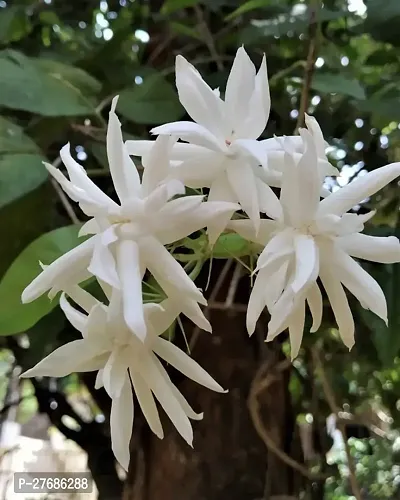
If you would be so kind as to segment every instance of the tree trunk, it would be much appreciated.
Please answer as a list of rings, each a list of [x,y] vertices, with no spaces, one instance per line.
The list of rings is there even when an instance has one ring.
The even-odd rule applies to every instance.
[[[245,327],[245,317],[244,313],[217,311],[213,310],[211,316],[214,333],[210,335],[202,331],[191,354],[229,393],[218,394],[201,387],[188,380],[182,380],[178,385],[196,411],[204,411],[204,420],[194,423],[194,450],[187,445],[165,417],[163,423],[166,437],[161,440],[151,434],[146,425],[135,420],[131,462],[124,493],[123,500],[254,500],[292,494],[296,489],[292,470],[271,452],[257,434],[248,407],[249,390],[256,372],[261,363],[269,362],[273,370],[273,360],[282,361],[282,356],[279,344],[272,345],[257,341],[256,337],[249,339]],[[260,412],[268,433],[280,449],[291,452],[294,422],[288,388],[290,372],[288,365],[260,396]]]

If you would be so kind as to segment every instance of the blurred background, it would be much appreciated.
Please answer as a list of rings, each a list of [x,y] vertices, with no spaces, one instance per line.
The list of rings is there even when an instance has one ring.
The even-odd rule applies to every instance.
[[[391,0],[171,0],[0,0],[0,459],[0,500],[24,498],[13,494],[12,471],[91,471],[96,487],[90,500],[291,500],[400,499],[400,266],[367,264],[368,269],[385,291],[389,309],[389,328],[350,298],[356,322],[356,345],[349,354],[339,339],[331,311],[327,306],[322,327],[317,334],[305,333],[302,350],[292,366],[287,360],[289,347],[285,333],[269,344],[264,344],[268,316],[261,317],[256,334],[249,340],[245,328],[245,311],[250,289],[249,275],[238,258],[219,245],[206,294],[209,299],[208,315],[215,331],[212,336],[185,324],[185,337],[177,329],[174,342],[190,352],[230,393],[218,395],[171,374],[196,410],[205,411],[205,420],[195,423],[195,451],[189,448],[165,419],[166,436],[162,442],[152,435],[137,407],[132,441],[129,473],[117,468],[111,449],[108,423],[110,402],[103,390],[94,390],[95,373],[72,375],[63,379],[19,380],[19,374],[60,345],[79,336],[65,320],[57,305],[44,297],[24,307],[20,302],[21,291],[39,271],[38,260],[48,263],[77,244],[77,228],[85,219],[49,178],[41,162],[45,159],[60,167],[59,150],[67,141],[94,181],[113,196],[105,151],[106,122],[112,96],[120,94],[118,109],[126,138],[146,138],[152,126],[186,117],[174,88],[174,58],[181,53],[199,69],[208,83],[222,92],[237,48],[243,44],[257,66],[266,52],[272,100],[271,116],[263,137],[291,133],[302,123],[304,110],[316,116],[329,143],[329,158],[342,172],[337,180],[327,179],[327,186],[333,190],[378,167],[400,159],[400,0]],[[400,235],[399,188],[396,182],[354,209],[361,213],[377,208],[377,213],[365,231],[372,235]],[[199,286],[206,286],[209,267],[207,263],[199,276]],[[59,497],[30,495],[26,499]]]

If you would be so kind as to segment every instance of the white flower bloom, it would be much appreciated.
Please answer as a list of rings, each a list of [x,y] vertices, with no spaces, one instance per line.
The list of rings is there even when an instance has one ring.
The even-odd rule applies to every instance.
[[[256,140],[265,129],[270,111],[270,99],[265,55],[257,74],[255,67],[242,46],[237,52],[227,83],[224,102],[220,97],[218,89],[213,90],[205,83],[197,70],[182,56],[176,56],[176,84],[180,100],[188,113],[196,123],[184,121],[163,125],[152,130],[152,134],[170,134],[187,142],[174,144],[171,158],[177,162],[174,168],[174,175],[186,185],[193,188],[210,187],[209,200],[239,202],[257,228],[260,220],[259,209],[265,205],[264,198],[269,196],[270,188],[258,179],[256,173],[259,164],[266,165],[267,159],[263,145]],[[210,242],[214,243],[229,221],[225,213],[219,217],[215,217],[208,227]],[[127,147],[130,154],[145,156],[152,141],[127,141]]]
[[[289,148],[285,155],[286,167],[283,174],[280,198],[274,200],[275,220],[262,220],[258,236],[254,232],[251,222],[246,220],[232,221],[229,226],[244,237],[265,245],[257,263],[258,274],[250,298],[247,315],[247,327],[250,335],[254,332],[257,320],[266,305],[271,314],[267,340],[271,340],[288,327],[293,358],[297,356],[303,333],[306,301],[310,309],[313,319],[312,331],[316,331],[320,326],[322,315],[322,296],[316,280],[319,276],[329,299],[344,343],[350,349],[354,343],[354,323],[343,286],[349,290],[360,302],[363,307],[372,311],[387,323],[387,307],[384,295],[379,285],[352,257],[385,263],[400,262],[400,244],[396,237],[379,238],[360,234],[364,227],[364,223],[373,216],[374,211],[363,216],[346,212],[375,193],[400,175],[400,163],[394,163],[375,170],[359,178],[320,201],[322,179],[318,164],[318,149],[312,134],[306,130],[301,130],[301,136],[304,143],[304,152],[298,164],[291,152],[294,148]]]
[[[206,304],[204,297],[180,265],[164,247],[206,226],[210,220],[223,214],[230,218],[239,205],[223,202],[203,203],[203,196],[189,196],[171,200],[175,195],[184,194],[185,189],[182,183],[176,180],[165,182],[165,173],[168,169],[168,155],[172,143],[169,137],[160,137],[154,144],[141,182],[136,168],[126,151],[118,118],[114,112],[118,98],[114,98],[110,113],[107,136],[107,151],[112,179],[119,199],[119,204],[113,201],[93,183],[84,170],[71,156],[68,145],[61,150],[61,157],[68,171],[69,180],[57,169],[47,164],[47,168],[70,197],[79,204],[83,211],[92,218],[82,227],[80,234],[93,236],[46,267],[43,271],[22,293],[22,302],[31,302],[50,289],[52,296],[59,291],[80,283],[92,275],[114,288],[121,290],[124,303],[123,311],[126,322],[133,332],[143,340],[146,335],[142,297],[142,279],[146,270],[150,271],[168,296],[182,298],[182,311],[195,321],[200,327],[204,327],[206,321],[196,303]]]
[[[131,334],[124,321],[122,311],[122,297],[119,291],[114,289],[109,307],[99,302],[86,315],[75,309],[62,294],[60,304],[71,324],[82,333],[82,339],[71,342],[57,349],[32,368],[24,373],[23,377],[47,376],[60,377],[76,372],[98,371],[96,382],[96,388],[104,387],[112,400],[110,421],[112,448],[118,462],[127,470],[129,463],[129,444],[131,436],[134,412],[132,393],[132,385],[143,413],[151,429],[159,438],[163,438],[163,430],[154,397],[158,400],[178,431],[188,444],[192,446],[193,430],[189,419],[202,419],[202,414],[195,413],[177,387],[172,382],[159,357],[192,380],[216,392],[225,392],[219,384],[196,362],[173,344],[160,336],[169,327],[180,312],[176,304],[168,299],[160,304],[147,304],[143,306],[145,320],[148,332],[145,342],[139,341],[137,337]],[[75,293],[74,300],[78,300]]]

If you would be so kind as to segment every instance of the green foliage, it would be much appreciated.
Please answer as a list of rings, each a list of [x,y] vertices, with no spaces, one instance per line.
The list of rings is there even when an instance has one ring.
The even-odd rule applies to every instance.
[[[349,78],[341,74],[329,73],[319,73],[314,76],[312,83],[312,88],[322,93],[337,93],[346,96],[354,97],[361,100],[366,98],[365,92],[359,81],[353,78]]]
[[[23,289],[41,272],[39,261],[47,265],[63,254],[75,247],[83,240],[78,240],[78,226],[72,225],[53,230],[41,236],[30,244],[14,261],[0,282],[0,335],[9,335],[26,331],[47,314],[57,305],[57,300],[49,301],[48,297],[44,296],[31,303],[23,305],[20,300]]]

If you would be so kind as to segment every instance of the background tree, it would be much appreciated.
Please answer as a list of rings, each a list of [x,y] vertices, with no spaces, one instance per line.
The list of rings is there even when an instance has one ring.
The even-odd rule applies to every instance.
[[[55,305],[44,298],[24,306],[20,302],[21,291],[39,271],[38,260],[49,262],[77,244],[77,226],[84,221],[53,181],[48,179],[42,160],[59,165],[58,149],[69,141],[91,177],[104,189],[110,191],[105,149],[106,118],[112,97],[119,93],[118,111],[128,138],[147,137],[150,127],[185,117],[174,88],[174,57],[181,53],[198,67],[208,82],[222,91],[237,47],[243,44],[256,64],[266,52],[273,107],[264,138],[276,134],[292,134],[303,122],[305,110],[316,116],[330,145],[329,158],[340,170],[339,185],[391,161],[400,160],[400,43],[398,35],[400,8],[399,0],[309,0],[202,0],[90,0],[0,1],[0,231],[3,236],[0,251],[0,330],[2,351],[4,416],[15,401],[15,367],[28,368],[60,344],[78,336]],[[20,420],[33,413],[32,401],[66,437],[76,441],[88,454],[88,463],[102,499],[145,500],[149,499],[236,500],[271,498],[342,499],[351,494],[358,499],[400,498],[398,483],[398,395],[400,387],[400,284],[400,266],[368,264],[368,269],[384,288],[389,308],[389,327],[353,302],[357,328],[355,348],[349,354],[339,341],[330,309],[325,310],[323,328],[316,334],[305,334],[302,351],[292,366],[287,358],[288,344],[284,334],[268,345],[263,342],[268,318],[265,312],[254,337],[248,340],[245,328],[245,313],[250,287],[248,250],[240,238],[226,234],[219,239],[207,292],[209,316],[214,330],[212,337],[185,324],[186,340],[176,327],[174,341],[184,347],[187,339],[192,355],[230,392],[225,395],[213,394],[171,373],[195,408],[202,407],[206,418],[195,426],[195,451],[190,450],[166,421],[166,438],[158,441],[136,411],[130,471],[124,484],[117,474],[107,427],[110,405],[102,390],[96,391],[92,374],[20,383],[17,393],[24,398],[19,409]],[[375,209],[379,210],[366,229],[369,234],[400,236],[398,184],[394,183],[356,209],[361,213]],[[338,419],[337,427],[345,438],[344,454],[327,462],[326,455],[333,443],[326,430],[326,418],[333,413]],[[205,263],[198,279],[199,286],[207,287],[209,268]],[[83,417],[75,393],[90,408],[90,418]],[[79,426],[65,425],[67,415]],[[382,423],[381,413],[390,424],[389,430]],[[336,181],[326,181],[335,190]]]

